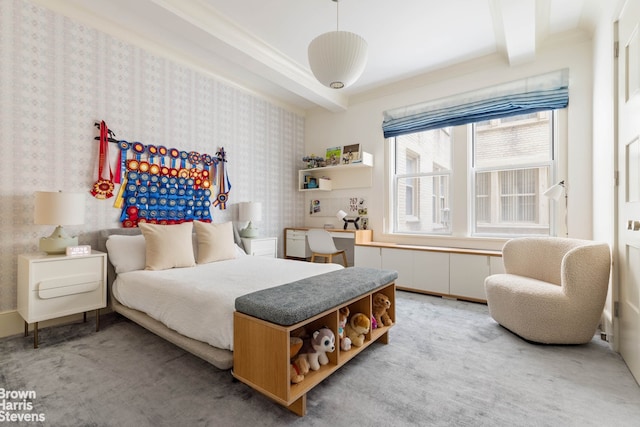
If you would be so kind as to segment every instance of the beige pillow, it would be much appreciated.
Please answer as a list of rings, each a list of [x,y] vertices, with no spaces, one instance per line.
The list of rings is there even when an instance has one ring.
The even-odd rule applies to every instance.
[[[201,264],[237,258],[236,257],[236,250],[234,242],[233,227],[232,222],[219,223],[219,224],[194,221],[194,227],[197,235],[198,249],[197,263]]]
[[[173,225],[163,225],[144,223],[139,223],[139,227],[144,237],[146,245],[146,253],[145,270],[161,270],[179,267],[190,267],[195,266],[195,262],[192,241],[192,234],[193,226],[191,222],[185,222],[185,223]]]

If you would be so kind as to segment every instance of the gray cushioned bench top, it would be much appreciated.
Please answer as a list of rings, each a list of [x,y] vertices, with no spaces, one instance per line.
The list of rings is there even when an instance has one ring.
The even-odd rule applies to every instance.
[[[358,267],[348,267],[275,287],[258,291],[239,297],[235,301],[235,309],[239,312],[273,323],[285,326],[289,326],[305,320],[357,297],[382,287],[394,281],[398,277],[397,271]]]

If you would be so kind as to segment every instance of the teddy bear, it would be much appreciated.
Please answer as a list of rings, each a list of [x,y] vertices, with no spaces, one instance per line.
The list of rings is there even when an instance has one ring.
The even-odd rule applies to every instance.
[[[335,349],[335,336],[332,330],[328,328],[321,328],[313,333],[312,338],[305,340],[299,355],[306,357],[310,370],[318,370],[321,365],[325,365],[330,362],[326,353],[332,353]]]
[[[370,322],[369,317],[362,313],[355,313],[349,320],[349,321],[345,327],[345,334],[351,341],[352,345],[359,347],[364,344],[365,334],[368,333],[370,326]]]
[[[309,366],[306,358],[298,356],[296,359],[296,357],[303,345],[303,340],[298,337],[291,336],[290,339],[290,380],[292,384],[300,383],[309,370]]]
[[[373,314],[377,324],[377,327],[390,326],[394,324],[389,315],[387,314],[387,310],[391,307],[391,303],[388,297],[381,293],[377,293],[373,295]]]
[[[303,356],[299,356],[293,360],[290,365],[290,377],[291,383],[295,384],[299,383],[303,381],[305,376],[309,371],[309,364],[307,359]]]
[[[351,341],[349,337],[345,336],[344,328],[345,328],[350,311],[348,307],[339,308],[338,338],[339,336],[340,346],[341,350],[346,351],[350,350],[351,346]]]

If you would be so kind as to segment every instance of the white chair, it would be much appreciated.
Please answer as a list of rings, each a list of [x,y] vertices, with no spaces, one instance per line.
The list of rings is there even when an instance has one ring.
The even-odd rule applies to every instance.
[[[345,251],[337,249],[333,240],[329,232],[323,229],[309,229],[307,233],[308,244],[312,253],[311,262],[315,262],[315,257],[323,257],[325,262],[331,263],[334,255],[342,254],[344,266],[347,267],[347,260]]]
[[[485,278],[485,289],[490,314],[498,323],[527,340],[549,344],[580,344],[589,342],[594,336],[601,317],[608,289],[611,262],[609,246],[605,243],[565,238],[541,237],[528,237],[509,240],[503,248],[503,258],[506,274],[497,274]]]

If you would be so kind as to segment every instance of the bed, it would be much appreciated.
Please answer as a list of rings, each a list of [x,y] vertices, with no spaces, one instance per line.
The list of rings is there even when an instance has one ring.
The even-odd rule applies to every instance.
[[[108,253],[109,259],[107,272],[110,306],[115,311],[165,339],[221,369],[230,369],[233,365],[233,316],[235,299],[240,296],[343,268],[337,264],[314,264],[302,261],[250,256],[241,251],[241,242],[230,223],[224,224],[224,233],[220,232],[221,224],[196,223],[192,229],[186,225],[181,228],[180,237],[171,234],[168,240],[157,239],[148,229],[177,231],[179,226],[157,226],[128,229],[106,229],[99,233],[98,249]],[[162,265],[150,265],[154,270],[148,270],[150,259],[158,260],[149,250],[156,248],[165,253]],[[220,254],[222,240],[225,253]],[[215,234],[206,234],[213,229]],[[171,259],[166,259],[169,252]]]

